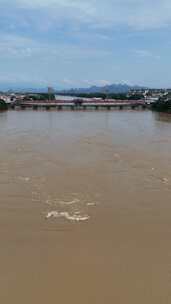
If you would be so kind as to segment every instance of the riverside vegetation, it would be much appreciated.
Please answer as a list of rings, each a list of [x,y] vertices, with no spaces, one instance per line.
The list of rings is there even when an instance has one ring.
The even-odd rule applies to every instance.
[[[0,111],[8,110],[7,109],[7,105],[4,100],[0,99]]]
[[[159,100],[152,105],[152,110],[159,112],[162,112],[171,113],[171,99],[167,99],[161,98]]]

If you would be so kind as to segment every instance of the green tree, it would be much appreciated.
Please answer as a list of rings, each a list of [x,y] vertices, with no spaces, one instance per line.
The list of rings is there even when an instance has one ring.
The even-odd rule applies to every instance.
[[[164,112],[171,113],[171,99],[160,98],[159,100],[152,105],[152,110],[160,112]]]
[[[0,99],[0,111],[3,111],[8,109],[7,105],[4,100]]]

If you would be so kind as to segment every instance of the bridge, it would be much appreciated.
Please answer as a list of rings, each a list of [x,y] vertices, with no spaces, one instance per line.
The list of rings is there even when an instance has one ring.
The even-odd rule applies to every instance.
[[[110,101],[112,100],[98,101],[84,101],[78,100],[70,102],[64,101],[50,101],[48,100],[44,101],[24,101],[16,102],[8,106],[12,109],[16,109],[18,108],[23,110],[26,109],[31,109],[35,110],[42,109],[51,110],[49,109],[64,110],[94,110],[104,110],[121,109],[119,110],[126,109],[130,109],[134,110],[139,109],[147,109],[149,106],[143,101],[145,100],[116,100]]]

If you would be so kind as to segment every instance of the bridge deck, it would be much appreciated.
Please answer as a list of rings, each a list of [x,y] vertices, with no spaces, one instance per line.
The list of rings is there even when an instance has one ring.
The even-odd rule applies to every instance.
[[[149,107],[145,104],[145,102],[141,100],[135,101],[123,101],[117,100],[119,101],[102,101],[80,102],[76,102],[56,101],[26,101],[18,102],[14,104],[11,105],[12,108],[19,107],[23,108],[21,109],[27,108],[31,108],[35,109],[40,108],[44,108],[48,109],[53,108],[61,109],[65,108],[76,109],[84,109],[93,108],[97,109],[101,108],[105,109],[118,108],[145,108]]]

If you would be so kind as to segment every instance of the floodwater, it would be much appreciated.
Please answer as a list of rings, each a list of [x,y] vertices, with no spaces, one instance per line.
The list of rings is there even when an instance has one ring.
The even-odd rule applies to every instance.
[[[114,304],[171,304],[171,116],[167,115],[155,114],[149,111],[92,111],[88,112],[22,111],[8,111],[0,114],[0,283],[0,304],[43,304],[47,303],[74,304]]]

